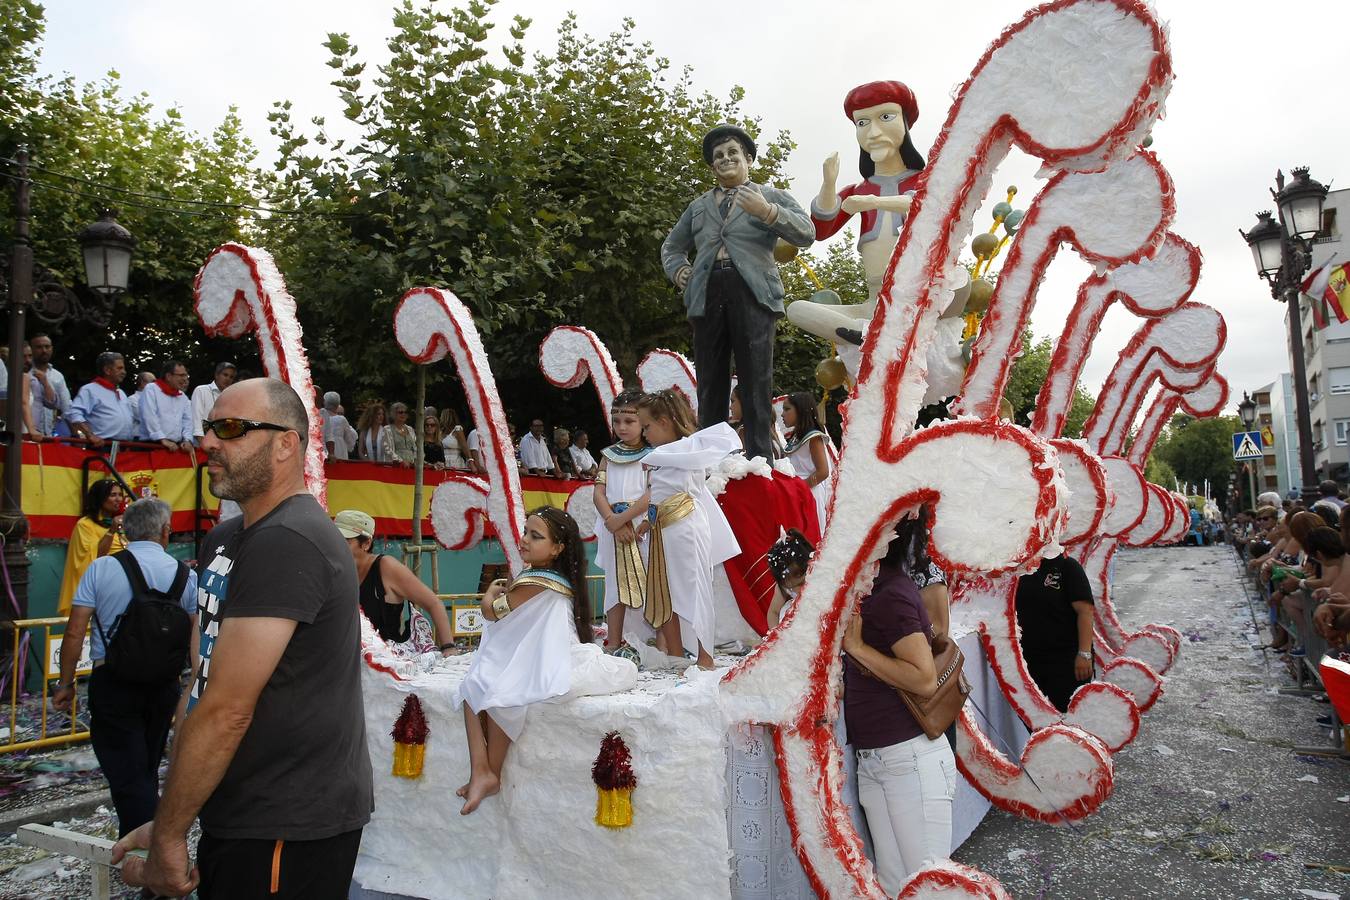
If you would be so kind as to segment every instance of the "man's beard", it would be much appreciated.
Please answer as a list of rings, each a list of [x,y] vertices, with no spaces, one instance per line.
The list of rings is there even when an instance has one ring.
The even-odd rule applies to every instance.
[[[208,455],[208,462],[217,462],[223,469],[221,474],[211,479],[210,491],[219,499],[244,502],[264,492],[271,486],[275,471],[270,459],[271,445],[270,439],[253,454],[228,464],[222,455],[213,459]]]

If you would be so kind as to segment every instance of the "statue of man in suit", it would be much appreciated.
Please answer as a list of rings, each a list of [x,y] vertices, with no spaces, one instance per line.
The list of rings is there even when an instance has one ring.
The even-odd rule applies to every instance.
[[[772,252],[778,238],[802,248],[812,244],[815,229],[808,215],[787,192],[749,182],[749,168],[756,155],[756,144],[744,130],[732,125],[718,125],[703,138],[703,156],[717,180],[717,186],[691,202],[662,244],[662,264],[667,275],[683,292],[688,317],[692,325],[700,428],[726,421],[729,407],[731,368],[734,359],[742,410],[746,456],[773,459],[771,443],[774,339],[777,319],[784,315],[784,290]]]

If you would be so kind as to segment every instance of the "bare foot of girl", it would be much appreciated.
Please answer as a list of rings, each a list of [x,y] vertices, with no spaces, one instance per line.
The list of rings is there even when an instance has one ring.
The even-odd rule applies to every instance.
[[[470,781],[465,787],[465,802],[461,809],[461,815],[467,815],[473,812],[479,805],[483,799],[498,793],[500,786],[500,778],[489,770],[481,773],[476,772],[472,774]]]

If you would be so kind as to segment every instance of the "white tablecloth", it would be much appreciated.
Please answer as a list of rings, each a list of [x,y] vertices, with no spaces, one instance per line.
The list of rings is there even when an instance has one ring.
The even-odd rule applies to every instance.
[[[771,738],[764,726],[743,726],[728,734],[727,773],[728,802],[726,814],[729,844],[732,850],[732,895],[735,900],[809,900],[814,896],[794,851],[783,808]],[[1019,758],[1029,733],[1005,700],[975,633],[957,639],[967,660],[966,675],[972,686],[972,713],[997,747],[1012,759]],[[963,779],[958,782],[953,808],[953,851],[966,841],[990,808],[990,803]],[[354,882],[349,897],[361,900],[394,900],[394,895],[362,890]],[[853,790],[846,789],[846,796],[856,797],[856,776],[851,765],[845,773],[853,782]]]

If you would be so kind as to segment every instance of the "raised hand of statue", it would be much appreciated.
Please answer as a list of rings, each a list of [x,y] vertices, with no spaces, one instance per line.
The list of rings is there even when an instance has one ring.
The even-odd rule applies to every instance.
[[[839,156],[836,151],[826,158],[822,166],[822,193],[835,194],[839,173]]]
[[[759,187],[750,183],[745,183],[736,190],[734,200],[735,204],[751,215],[762,220],[768,219],[773,209],[773,205],[763,197]]]

